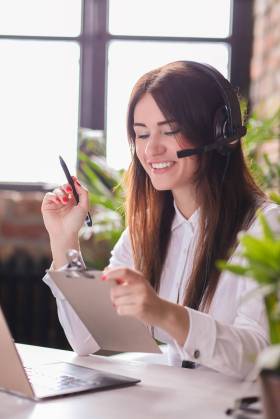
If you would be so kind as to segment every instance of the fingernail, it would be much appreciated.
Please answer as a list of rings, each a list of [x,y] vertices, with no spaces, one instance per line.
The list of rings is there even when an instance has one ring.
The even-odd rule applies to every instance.
[[[66,202],[64,203],[68,202],[68,198],[65,196],[63,196],[62,200],[64,201],[62,202]]]
[[[101,281],[102,279],[103,281],[107,279],[106,275],[104,273],[101,277]]]
[[[66,189],[67,192],[72,192],[72,188],[69,186],[67,186]]]
[[[116,283],[120,285],[121,283],[122,285],[123,281],[121,278],[117,278],[119,279],[116,279]]]

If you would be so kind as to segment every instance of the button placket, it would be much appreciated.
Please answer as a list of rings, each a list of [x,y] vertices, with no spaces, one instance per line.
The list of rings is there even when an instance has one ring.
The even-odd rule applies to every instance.
[[[187,221],[185,221],[184,225],[184,229],[183,242],[187,241],[186,238],[188,239],[188,244],[183,247],[183,245],[181,253],[180,258],[183,268],[182,267],[180,282],[178,280],[177,297],[177,304],[180,301],[182,296],[183,296],[186,282],[187,281],[188,265],[190,262],[189,258],[190,252],[190,248],[192,244],[193,236],[193,230],[191,224]]]

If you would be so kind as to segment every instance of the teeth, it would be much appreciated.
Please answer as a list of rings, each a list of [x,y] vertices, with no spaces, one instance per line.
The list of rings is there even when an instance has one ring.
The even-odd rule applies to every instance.
[[[164,168],[169,167],[174,163],[170,162],[163,162],[161,163],[152,163],[152,168],[156,169],[160,169]]]

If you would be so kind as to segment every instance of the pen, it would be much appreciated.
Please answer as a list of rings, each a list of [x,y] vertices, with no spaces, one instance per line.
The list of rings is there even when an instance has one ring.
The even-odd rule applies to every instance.
[[[75,187],[74,182],[66,164],[64,160],[60,155],[59,157],[60,163],[62,168],[64,172],[68,182],[70,185],[72,189],[74,198],[77,204],[79,203],[79,196],[77,192]],[[88,211],[85,221],[88,226],[92,226],[92,219],[90,214]]]

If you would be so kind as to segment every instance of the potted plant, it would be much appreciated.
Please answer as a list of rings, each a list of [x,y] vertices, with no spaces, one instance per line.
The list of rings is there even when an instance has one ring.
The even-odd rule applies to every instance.
[[[279,419],[280,411],[280,234],[277,234],[272,231],[263,213],[259,211],[258,218],[262,228],[262,237],[255,237],[249,234],[241,234],[240,241],[242,248],[241,255],[245,265],[239,265],[224,261],[218,261],[217,266],[222,270],[226,270],[238,275],[252,278],[259,284],[258,290],[263,296],[268,320],[270,340],[270,345],[259,357],[257,362],[259,366],[262,392],[263,405],[267,419]],[[280,201],[280,197],[275,194],[275,200]]]

